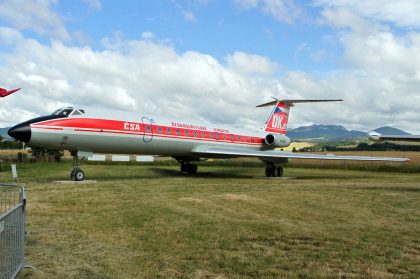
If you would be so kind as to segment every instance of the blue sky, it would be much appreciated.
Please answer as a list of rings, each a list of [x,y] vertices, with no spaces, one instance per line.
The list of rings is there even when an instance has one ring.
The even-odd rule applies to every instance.
[[[100,7],[91,7],[84,1],[62,1],[52,6],[62,17],[69,32],[83,32],[87,37],[89,46],[98,50],[102,50],[101,39],[119,33],[124,39],[131,40],[139,39],[144,32],[152,32],[158,39],[170,41],[176,50],[180,52],[194,50],[211,55],[222,60],[227,54],[237,51],[264,55],[289,70],[311,71],[315,73],[333,69],[338,66],[341,48],[335,40],[333,30],[327,26],[318,23],[319,9],[314,7],[306,6],[304,11],[305,17],[297,20],[292,24],[279,22],[276,18],[260,12],[256,9],[243,9],[233,2],[225,1],[157,1],[147,0],[145,1],[100,1]],[[26,34],[31,35],[41,41],[45,38],[27,30]]]
[[[192,118],[251,128],[259,128],[269,112],[255,109],[254,105],[267,101],[272,96],[283,98],[342,98],[346,101],[340,105],[300,106],[294,108],[290,123],[291,127],[316,123],[325,124],[340,124],[351,129],[369,130],[384,125],[390,125],[419,133],[417,109],[420,103],[420,2],[413,0],[403,0],[394,2],[343,0],[226,0],[168,0],[164,1],[50,0],[0,1],[0,87],[24,87],[18,95],[2,99],[0,126],[7,126],[34,116],[47,113],[62,105],[89,105],[130,110],[153,114],[166,114],[171,117]]]

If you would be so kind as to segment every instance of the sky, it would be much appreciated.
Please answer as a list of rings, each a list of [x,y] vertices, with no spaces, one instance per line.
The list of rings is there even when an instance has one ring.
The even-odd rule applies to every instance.
[[[262,128],[270,112],[271,108],[254,108],[259,104],[270,101],[272,97],[286,99],[343,98],[342,103],[300,104],[292,109],[289,124],[290,128],[314,124],[338,124],[350,129],[368,131],[387,124],[420,135],[420,0],[385,1],[381,0],[358,1],[354,0],[149,0],[138,1],[84,0],[0,0],[0,87],[11,89],[22,86],[21,91],[0,100],[0,127],[7,127],[40,115],[50,114],[59,107],[66,106],[82,107],[89,106],[126,110],[146,114],[216,123],[254,129]]]

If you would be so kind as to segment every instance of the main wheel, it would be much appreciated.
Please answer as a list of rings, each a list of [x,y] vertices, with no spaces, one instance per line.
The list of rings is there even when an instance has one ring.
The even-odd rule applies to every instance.
[[[275,175],[275,170],[277,170],[273,167],[266,167],[265,172],[266,176],[269,177],[274,177]]]
[[[188,171],[188,164],[186,164],[182,163],[180,167],[181,171],[181,173],[187,173]]]
[[[189,168],[188,173],[195,174],[196,174],[198,170],[198,166],[193,164],[192,164],[188,166],[190,167]]]
[[[278,177],[282,177],[283,175],[283,168],[281,167],[277,167],[275,170],[275,176]]]

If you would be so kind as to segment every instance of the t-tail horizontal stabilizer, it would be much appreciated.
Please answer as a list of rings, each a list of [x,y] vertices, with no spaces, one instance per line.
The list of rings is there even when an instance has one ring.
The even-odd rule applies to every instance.
[[[264,131],[268,133],[274,133],[284,135],[286,134],[288,120],[289,116],[290,108],[294,106],[294,104],[301,103],[312,103],[325,102],[329,102],[344,101],[340,99],[323,99],[301,100],[294,100],[290,99],[286,100],[282,100],[271,97],[275,100],[273,101],[256,106],[257,107],[263,107],[270,106],[274,105],[274,108],[267,121],[266,120]]]
[[[331,102],[344,101],[341,99],[297,99],[286,99],[282,100],[272,97],[275,100],[259,105],[255,106],[258,107],[262,107],[271,106],[277,104],[279,101],[290,106],[288,107],[291,107],[295,104],[300,103],[308,103],[327,102]]]

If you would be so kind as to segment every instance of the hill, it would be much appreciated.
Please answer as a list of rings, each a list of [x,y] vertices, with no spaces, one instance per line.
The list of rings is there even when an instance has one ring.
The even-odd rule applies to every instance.
[[[300,127],[293,129],[288,130],[287,134],[291,139],[292,141],[301,140],[309,141],[314,142],[324,142],[339,141],[348,140],[367,139],[367,132],[363,131],[353,130],[349,130],[344,127],[340,125],[315,125],[307,126]],[[387,126],[383,126],[374,130],[381,134],[404,135],[408,135],[409,133],[399,129]]]
[[[333,141],[347,139],[351,139],[363,137],[366,137],[366,132],[354,130],[348,130],[340,125],[313,125],[309,126],[305,126],[289,130],[286,134],[293,140],[301,140],[305,139],[306,140],[310,139],[313,141]]]
[[[377,132],[384,135],[410,135],[410,133],[408,133],[402,130],[392,127],[388,126],[383,126],[385,127],[381,127],[374,130],[373,131]]]
[[[8,137],[8,134],[7,133],[9,129],[9,127],[5,127],[7,128],[0,128],[0,136],[3,137]]]

